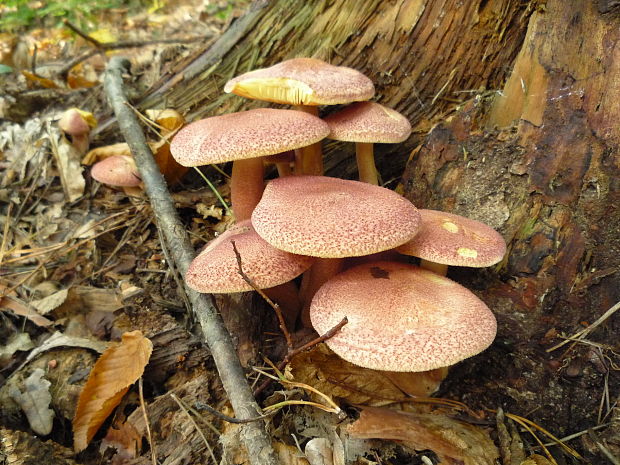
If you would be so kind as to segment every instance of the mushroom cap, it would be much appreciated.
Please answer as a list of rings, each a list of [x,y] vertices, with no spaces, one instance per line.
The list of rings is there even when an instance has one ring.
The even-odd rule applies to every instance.
[[[187,285],[198,292],[207,293],[226,293],[252,291],[253,289],[240,275],[236,256],[230,241],[234,241],[240,256],[243,271],[259,289],[269,288],[290,281],[308,269],[315,260],[311,257],[296,255],[274,248],[257,235],[249,219],[237,224],[209,243],[207,247],[192,261],[185,275]]]
[[[261,200],[252,214],[252,222],[258,234],[275,247],[292,253],[327,258],[336,258],[367,255],[393,248],[410,240],[418,230],[419,215],[414,205],[408,200],[389,189],[360,182],[320,176],[290,176],[271,181],[267,184]]]
[[[91,176],[101,183],[114,186],[129,187],[139,186],[142,181],[139,174],[134,159],[130,156],[120,155],[116,155],[107,158],[94,164],[91,169]]]
[[[224,88],[225,93],[233,93],[248,98],[293,105],[333,105],[365,100],[372,98],[374,94],[374,85],[370,79],[358,71],[347,67],[331,65],[321,60],[313,58],[296,58],[287,60],[270,67],[251,71],[236,77],[227,82]]]
[[[328,116],[324,120],[330,127],[331,133],[326,137],[340,141],[370,143],[398,143],[407,139],[411,133],[412,128],[408,119],[396,111],[375,102],[358,102],[348,106],[341,110]]]
[[[409,264],[389,262],[373,262],[352,268],[334,277],[320,288],[313,298],[310,309],[310,318],[315,329],[322,335],[335,326],[346,316],[349,322],[325,343],[342,358],[357,365],[377,370],[398,371],[425,371],[451,365],[482,351],[491,344],[496,334],[497,327],[495,317],[484,303],[466,288],[442,276]]]
[[[81,136],[90,132],[91,128],[85,116],[89,114],[76,108],[70,108],[63,113],[58,123],[59,128],[64,132],[72,136]]]
[[[493,265],[502,260],[506,251],[506,244],[502,236],[496,231],[484,223],[458,215],[433,210],[419,209],[422,219],[420,231],[412,240],[397,248],[398,253],[415,256],[431,262],[453,266],[484,267]]]
[[[171,142],[170,149],[174,158],[183,166],[194,166],[231,161],[270,155],[310,145],[323,139],[329,132],[329,127],[320,118],[301,111],[262,108],[247,111],[212,117],[194,122],[181,129]]]

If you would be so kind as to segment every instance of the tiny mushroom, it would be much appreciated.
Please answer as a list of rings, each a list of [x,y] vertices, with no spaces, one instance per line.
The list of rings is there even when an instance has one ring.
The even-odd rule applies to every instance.
[[[336,276],[322,286],[313,298],[310,310],[311,323],[320,334],[324,334],[346,317],[349,323],[325,342],[331,349],[345,360],[366,368],[400,372],[419,372],[449,366],[483,351],[491,344],[495,337],[497,325],[493,314],[483,302],[466,288],[444,277],[413,265],[389,262],[374,262],[351,268]]]
[[[398,143],[407,139],[411,133],[411,124],[405,117],[396,111],[374,102],[358,102],[348,106],[341,110],[328,116],[324,120],[330,127],[328,138],[336,140],[356,143],[356,155],[360,181],[378,185],[378,176],[374,161],[373,143]]]
[[[120,155],[116,155],[107,158],[94,164],[91,169],[91,176],[96,180],[107,185],[123,187],[136,187],[141,185],[142,181],[140,177],[134,159],[130,156]]]
[[[434,210],[420,209],[421,219],[421,227],[417,235],[410,241],[400,246],[396,250],[402,254],[415,256],[421,258],[421,266],[443,275],[447,273],[447,266],[484,267],[493,265],[501,261],[506,252],[506,244],[502,236],[492,228],[481,222],[458,215]]]
[[[59,128],[66,134],[71,136],[72,144],[78,152],[82,155],[87,152],[89,145],[89,135],[91,128],[97,125],[96,121],[92,114],[76,108],[71,108],[65,111],[58,122]]]
[[[231,182],[231,199],[235,216],[238,221],[250,218],[251,214],[263,191],[264,185],[263,176],[264,170],[262,157],[308,145],[323,139],[330,130],[320,118],[300,111],[264,108],[212,117],[191,123],[179,131],[171,143],[171,153],[182,166],[193,166],[234,161]]]
[[[251,71],[236,77],[227,82],[224,88],[225,92],[232,93],[249,98],[278,103],[294,105],[297,109],[318,116],[318,106],[342,104],[371,99],[374,94],[374,85],[370,79],[358,71],[347,67],[335,66],[315,58],[293,58],[270,67]],[[322,154],[320,144],[315,143],[301,149],[301,165],[300,174],[322,175],[323,171]]]

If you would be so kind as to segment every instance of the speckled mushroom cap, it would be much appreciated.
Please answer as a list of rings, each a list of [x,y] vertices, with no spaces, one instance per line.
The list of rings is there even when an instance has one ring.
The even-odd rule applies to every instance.
[[[268,155],[298,148],[318,142],[329,133],[329,127],[319,118],[301,111],[264,108],[217,116],[197,121],[186,126],[178,132],[171,143],[170,149],[173,156],[182,166],[197,166],[214,163],[219,163]]]
[[[377,370],[400,371],[424,371],[451,365],[482,351],[492,343],[496,333],[496,320],[486,305],[466,288],[444,277],[412,265],[392,262],[373,262],[352,268],[334,277],[320,288],[313,298],[310,310],[310,318],[315,329],[322,334],[334,327],[346,316],[349,322],[333,337],[326,341],[327,345],[342,358],[354,364]]]
[[[134,187],[140,185],[142,181],[136,167],[135,162],[132,157],[123,155],[115,155],[107,158],[94,164],[91,169],[91,176],[101,183],[114,186],[129,187]]]
[[[397,248],[397,251],[403,254],[415,256],[436,263],[454,266],[481,267],[491,266],[502,260],[506,251],[506,244],[502,236],[495,230],[483,223],[457,215],[439,211],[420,209],[422,220],[420,231],[412,240]]]
[[[252,287],[245,282],[238,272],[238,264],[231,241],[234,241],[241,258],[243,270],[259,289],[266,289],[290,281],[308,269],[315,260],[311,257],[292,254],[275,248],[271,246],[257,235],[248,219],[237,224],[212,241],[208,245],[191,263],[186,274],[185,279],[189,287],[199,292],[206,293],[226,293],[252,291]]]
[[[258,234],[275,247],[293,253],[326,258],[337,258],[367,255],[396,247],[411,239],[418,230],[419,214],[411,202],[391,190],[361,182],[320,176],[291,176],[274,180],[268,183],[261,200],[252,214],[252,222]]]
[[[330,127],[331,132],[327,137],[335,140],[351,142],[380,143],[398,143],[407,139],[411,133],[411,125],[407,118],[396,111],[375,102],[359,102],[350,105],[340,111],[328,116],[324,120]]]
[[[321,60],[312,58],[296,58],[282,62],[271,67],[255,70],[236,77],[227,82],[224,88],[225,92],[232,93],[248,98],[293,105],[332,105],[367,100],[374,96],[374,85],[370,79],[358,71],[351,68],[331,65]]]

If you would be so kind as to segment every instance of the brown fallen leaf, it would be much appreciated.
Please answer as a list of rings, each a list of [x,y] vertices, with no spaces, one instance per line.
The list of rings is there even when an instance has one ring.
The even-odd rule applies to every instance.
[[[440,413],[428,413],[416,414],[392,410],[385,408],[363,407],[359,419],[347,427],[348,433],[353,437],[361,439],[387,439],[400,441],[406,446],[416,450],[423,450],[428,449],[434,451],[440,459],[442,464],[485,465],[494,465],[499,457],[499,451],[486,432],[480,428],[464,422],[458,421]]]
[[[385,372],[367,369],[350,363],[342,359],[334,353],[324,344],[320,344],[311,350],[300,354],[293,359],[287,368],[287,373],[296,381],[310,385],[333,398],[346,399],[349,403],[377,406],[385,405],[396,400],[401,400],[408,395],[428,396],[437,389],[443,377],[442,369],[416,373],[401,373]]]
[[[73,420],[74,444],[74,451],[79,452],[84,450],[101,425],[119,403],[129,388],[143,373],[152,352],[152,344],[150,340],[142,335],[141,331],[131,331],[123,334],[121,343],[105,351],[95,364],[80,395],[75,416]]]

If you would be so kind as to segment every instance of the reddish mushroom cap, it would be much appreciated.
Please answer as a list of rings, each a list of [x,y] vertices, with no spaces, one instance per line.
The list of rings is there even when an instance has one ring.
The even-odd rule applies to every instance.
[[[236,77],[227,82],[224,88],[225,92],[232,93],[249,98],[285,104],[300,105],[333,105],[371,99],[374,94],[374,85],[370,79],[358,71],[351,68],[331,65],[321,60],[312,58],[296,58],[288,60],[267,68],[255,70]]]
[[[323,139],[329,132],[327,124],[317,117],[301,111],[276,109],[257,109],[214,117],[197,121],[186,126],[178,132],[171,143],[170,149],[173,156],[182,166],[196,166],[270,155],[310,145]]]
[[[263,289],[273,287],[291,280],[298,276],[309,268],[314,261],[312,257],[291,254],[275,248],[271,246],[256,234],[249,219],[237,224],[212,241],[208,245],[191,263],[185,276],[186,283],[194,290],[204,293],[226,293],[252,291],[252,287],[244,281],[240,275],[236,256],[230,241],[234,241],[240,256],[244,272],[258,288]]]
[[[102,183],[114,186],[129,187],[139,186],[142,182],[133,158],[129,156],[118,155],[112,156],[94,164],[91,169],[91,176],[96,180]]]
[[[324,120],[330,127],[331,133],[326,137],[336,140],[352,142],[377,143],[398,143],[407,139],[411,133],[411,125],[407,118],[396,111],[374,102],[359,102],[350,105],[343,109],[328,116]]]
[[[418,230],[419,214],[411,202],[391,190],[361,182],[320,176],[292,176],[274,180],[267,184],[261,200],[252,214],[252,222],[258,234],[275,247],[293,253],[326,258],[336,258],[366,255],[393,248],[411,239]]]
[[[397,248],[397,251],[403,254],[415,256],[431,262],[454,266],[483,267],[494,265],[503,259],[506,251],[506,244],[502,236],[496,231],[484,223],[453,214],[432,210],[420,209],[422,219],[420,231],[412,240]]]
[[[466,288],[442,276],[409,264],[386,262],[376,262],[357,266],[338,275],[321,287],[313,299],[310,310],[310,318],[315,329],[322,334],[334,327],[346,316],[349,322],[333,337],[326,341],[327,345],[342,358],[352,363],[371,369],[393,371],[424,371],[451,365],[480,352],[491,344],[496,334],[496,320],[486,305]]]
[[[66,133],[72,136],[80,136],[89,133],[91,128],[80,110],[72,108],[63,113],[58,123],[59,128]]]

